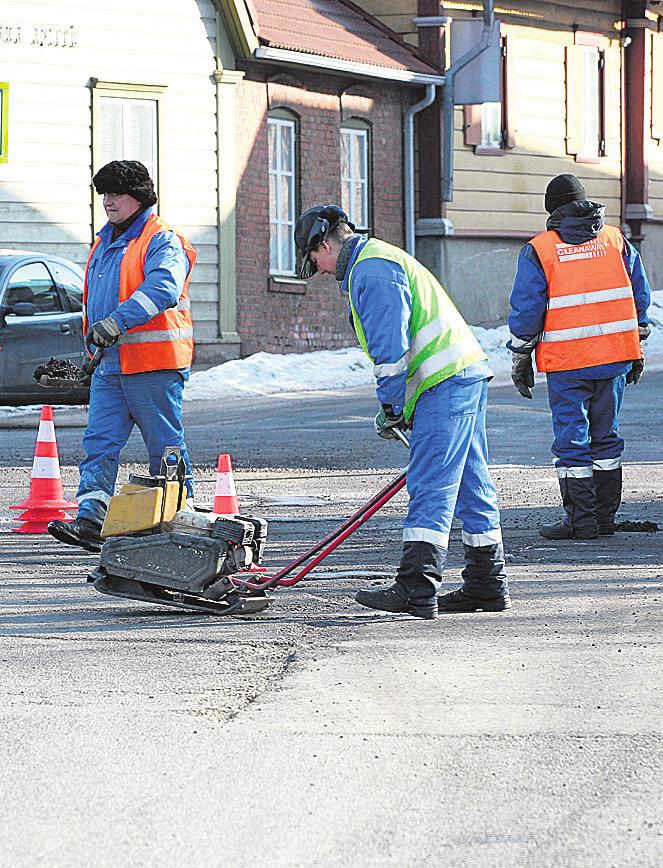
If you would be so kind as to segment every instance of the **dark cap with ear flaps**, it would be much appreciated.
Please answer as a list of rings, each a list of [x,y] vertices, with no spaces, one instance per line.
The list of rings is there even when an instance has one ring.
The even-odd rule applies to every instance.
[[[306,279],[314,275],[317,271],[317,266],[309,260],[309,255],[321,242],[326,240],[330,232],[340,223],[346,223],[354,232],[355,228],[345,211],[338,206],[333,204],[315,206],[302,213],[297,222],[294,232],[295,242],[301,256],[300,277]]]

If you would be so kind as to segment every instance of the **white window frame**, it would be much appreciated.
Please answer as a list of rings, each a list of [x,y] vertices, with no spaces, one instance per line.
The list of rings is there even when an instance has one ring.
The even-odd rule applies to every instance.
[[[284,114],[269,115],[267,119],[269,144],[269,130],[273,128],[276,139],[276,164],[271,166],[272,150],[268,144],[268,173],[273,182],[270,186],[270,199],[272,187],[274,191],[275,201],[270,203],[270,258],[269,269],[272,276],[296,276],[297,255],[293,237],[297,214],[296,182],[297,178],[297,120],[293,117],[288,117]],[[283,130],[289,130],[291,160],[289,165],[284,165],[281,143]],[[283,261],[283,252],[280,242],[283,230],[290,237],[289,261]],[[292,204],[292,213],[288,213],[288,203],[282,202],[281,188],[284,178],[288,188],[288,199]],[[273,261],[272,250],[272,240],[275,234],[277,241],[275,247],[277,260]]]
[[[147,100],[154,103],[155,118],[154,141],[154,166],[149,168],[158,198],[157,210],[163,212],[164,202],[162,174],[163,110],[162,99],[166,86],[104,81],[92,78],[92,166],[94,175],[104,164],[104,159],[101,153],[101,130],[99,121],[104,99],[117,99],[123,101],[123,104],[140,100]],[[101,199],[95,192],[93,196],[93,224],[95,233],[107,222]],[[117,159],[133,159],[132,155],[123,156]]]
[[[370,157],[370,129],[365,122],[358,121],[354,124],[344,124],[340,129],[341,141],[345,135],[350,139],[348,150],[349,158],[348,172],[344,174],[342,143],[341,146],[341,203],[349,218],[358,231],[365,232],[369,230],[371,218],[370,207],[371,164]],[[355,166],[353,139],[359,141],[364,157],[365,177],[361,178],[360,167]],[[355,193],[358,187],[361,192],[361,214],[356,214],[354,209]],[[349,186],[349,201],[346,200],[345,188]]]

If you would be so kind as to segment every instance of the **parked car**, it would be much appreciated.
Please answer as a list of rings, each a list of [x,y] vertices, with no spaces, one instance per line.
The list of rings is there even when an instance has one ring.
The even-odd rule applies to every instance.
[[[67,360],[80,367],[84,358],[84,342],[82,326],[82,302],[84,273],[74,262],[55,256],[21,250],[0,250],[0,404],[13,405],[44,403],[76,404],[87,403],[89,393],[87,389],[65,392],[60,392],[40,386],[33,377],[33,372],[38,365],[47,363],[53,357]]]

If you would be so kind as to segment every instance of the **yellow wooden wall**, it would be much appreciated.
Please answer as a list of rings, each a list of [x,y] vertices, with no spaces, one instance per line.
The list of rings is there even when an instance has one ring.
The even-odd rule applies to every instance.
[[[463,140],[463,109],[458,107],[455,114],[455,152],[454,197],[447,214],[458,231],[537,232],[544,222],[543,194],[548,180],[560,172],[572,172],[582,179],[590,199],[605,203],[607,220],[618,223],[620,211],[620,48],[617,40],[603,39],[600,47],[606,51],[606,155],[596,163],[577,162],[565,150],[566,119],[565,46],[573,44],[573,34],[569,32],[508,25],[504,28],[508,39],[510,62],[511,102],[510,113],[516,137],[516,147],[500,155],[477,155]]]

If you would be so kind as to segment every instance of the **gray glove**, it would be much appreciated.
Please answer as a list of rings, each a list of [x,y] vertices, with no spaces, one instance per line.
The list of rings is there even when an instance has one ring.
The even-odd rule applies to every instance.
[[[535,383],[531,353],[524,353],[512,352],[512,380],[519,393],[525,398],[532,399],[532,389]]]
[[[111,347],[123,332],[111,315],[104,319],[93,324],[88,330],[86,336],[86,342],[88,346],[92,343],[98,347]]]

